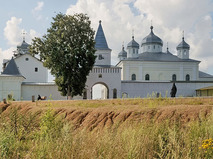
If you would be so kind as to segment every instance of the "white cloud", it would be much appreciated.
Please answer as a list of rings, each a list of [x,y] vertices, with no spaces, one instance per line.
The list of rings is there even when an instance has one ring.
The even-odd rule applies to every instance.
[[[13,51],[15,50],[15,47],[12,47],[8,49],[3,51],[0,47],[0,65],[1,63],[0,68],[0,74],[2,72],[2,68],[3,60],[6,59],[11,59],[13,55]]]
[[[213,66],[210,61],[213,59],[213,41],[211,37],[212,29],[212,17],[208,15],[213,12],[213,4],[211,0],[169,0],[164,3],[162,0],[127,0],[123,1],[117,0],[110,0],[106,1],[102,0],[78,0],[76,4],[70,6],[67,10],[67,14],[80,13],[85,13],[89,15],[92,22],[92,27],[97,30],[99,20],[102,20],[102,24],[109,47],[112,49],[112,59],[114,65],[117,60],[117,54],[121,51],[121,47],[123,40],[125,45],[131,40],[132,33],[132,29],[134,29],[135,40],[140,44],[143,38],[149,34],[150,30],[151,19],[154,26],[154,33],[164,41],[164,52],[166,49],[166,43],[169,42],[169,50],[174,54],[176,54],[176,46],[182,41],[182,31],[185,30],[185,41],[191,46],[190,53],[191,58],[202,61],[200,65],[201,70],[208,70],[206,69]]]
[[[6,22],[6,27],[4,29],[4,35],[8,42],[8,43],[10,46],[11,47],[6,50],[2,50],[2,48],[0,48],[0,63],[1,65],[3,61],[3,59],[11,59],[15,50],[16,50],[17,45],[21,44],[23,36],[23,34],[22,36],[23,31],[28,34],[26,34],[25,36],[26,42],[30,44],[33,38],[35,37],[39,37],[41,35],[36,32],[36,31],[31,29],[29,32],[30,33],[27,33],[28,32],[21,28],[20,29],[20,25],[22,21],[22,19],[21,18],[11,17],[11,19]],[[2,66],[0,65],[0,73],[1,71]]]
[[[36,12],[37,11],[43,10],[42,9],[44,5],[44,2],[37,2],[37,6],[32,10]]]
[[[44,4],[44,2],[40,1],[42,2],[37,2],[37,6],[33,9],[32,8],[32,13],[34,17],[38,20],[41,20],[42,18],[42,14],[41,16],[40,12],[43,8]]]
[[[19,27],[20,23],[21,25],[22,20],[21,18],[11,17],[11,19],[10,20],[6,22],[6,27],[4,29],[4,35],[8,41],[8,44],[11,45],[17,45],[20,41],[21,33],[21,29]]]
[[[7,40],[9,45],[14,47],[15,46],[16,46],[22,42],[23,34],[24,31],[26,33],[25,37],[27,42],[30,43],[31,43],[31,42],[34,37],[36,37],[40,36],[40,34],[36,32],[36,31],[32,29],[31,28],[29,32],[28,33],[25,29],[21,28],[20,29],[20,25],[22,21],[22,19],[21,18],[11,17],[11,19],[6,22],[6,27],[4,29],[4,35]]]

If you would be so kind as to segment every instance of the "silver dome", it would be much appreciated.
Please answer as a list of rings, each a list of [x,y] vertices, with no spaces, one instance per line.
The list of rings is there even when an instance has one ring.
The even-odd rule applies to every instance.
[[[163,45],[163,41],[157,36],[153,33],[153,26],[150,27],[151,31],[150,34],[143,39],[141,45],[142,46],[144,44],[156,43],[161,45],[162,46]]]
[[[177,49],[183,48],[190,49],[190,47],[185,41],[183,36],[182,41],[176,48]]]
[[[138,48],[139,50],[139,44],[134,40],[134,36],[132,36],[132,41],[129,42],[127,46],[127,48],[131,47],[134,48]]]

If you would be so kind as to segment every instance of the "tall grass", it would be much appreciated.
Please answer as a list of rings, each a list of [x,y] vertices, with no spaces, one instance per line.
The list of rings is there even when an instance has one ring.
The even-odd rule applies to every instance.
[[[211,149],[206,150],[201,148],[203,141],[213,137],[213,116],[209,116],[208,118],[202,118],[198,121],[193,121],[183,125],[178,121],[173,122],[169,121],[164,121],[160,123],[155,123],[151,121],[148,123],[124,123],[118,126],[115,123],[112,128],[106,128],[102,130],[98,130],[90,131],[86,129],[75,129],[75,126],[65,121],[59,116],[55,116],[53,110],[49,109],[47,110],[38,118],[37,114],[27,114],[21,115],[15,107],[7,118],[0,116],[0,158],[5,159],[23,158],[34,159],[64,158],[65,159],[88,159],[95,158],[118,159],[122,158],[135,159],[150,159],[154,158],[161,159],[189,159],[212,158],[213,150]],[[154,101],[155,100],[143,101],[151,107],[155,107],[157,105],[163,105],[166,101],[160,98]],[[129,102],[134,105],[141,102],[136,99]],[[171,100],[171,104],[176,104],[175,101]],[[201,101],[197,101],[199,106],[200,102]]]

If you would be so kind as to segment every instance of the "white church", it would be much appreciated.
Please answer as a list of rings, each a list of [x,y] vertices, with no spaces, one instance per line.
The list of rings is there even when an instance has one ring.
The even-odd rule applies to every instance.
[[[132,40],[127,44],[126,51],[123,45],[121,52],[118,55],[119,61],[115,66],[111,65],[111,50],[108,46],[104,32],[100,20],[95,39],[96,56],[97,56],[95,64],[88,77],[87,78],[86,86],[82,96],[74,97],[74,99],[95,99],[98,93],[98,99],[125,98],[146,97],[155,96],[159,94],[163,97],[169,97],[172,84],[175,82],[177,89],[176,97],[209,96],[213,96],[213,76],[203,72],[199,71],[199,60],[190,59],[190,46],[185,41],[183,36],[182,41],[177,46],[177,56],[170,52],[168,48],[164,53],[163,50],[163,42],[159,37],[155,35],[153,26],[150,27],[150,33],[144,38],[140,44],[135,41],[134,36],[132,36]],[[24,37],[22,43],[17,48],[12,59],[3,61],[3,71],[0,75],[0,102],[9,95],[12,96],[14,100],[31,100],[33,95],[36,99],[37,95],[47,96],[47,99],[56,100],[63,100],[68,97],[61,96],[56,84],[53,82],[48,82],[48,70],[44,67],[42,62],[37,58],[30,55],[29,50],[30,45],[26,43]]]

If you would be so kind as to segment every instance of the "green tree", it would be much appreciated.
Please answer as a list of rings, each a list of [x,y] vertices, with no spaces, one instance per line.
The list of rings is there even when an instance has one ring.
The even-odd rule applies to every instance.
[[[95,32],[91,27],[91,22],[88,16],[83,14],[66,15],[61,13],[53,17],[53,22],[51,23],[51,27],[47,30],[47,34],[40,38],[35,38],[30,48],[31,55],[39,55],[41,61],[43,61],[44,66],[51,70],[51,74],[55,76],[55,81],[58,86],[58,90],[62,92],[60,93],[65,96],[66,95],[72,97],[76,95],[82,95],[83,90],[84,90],[87,77],[95,62],[95,45],[94,36]]]

